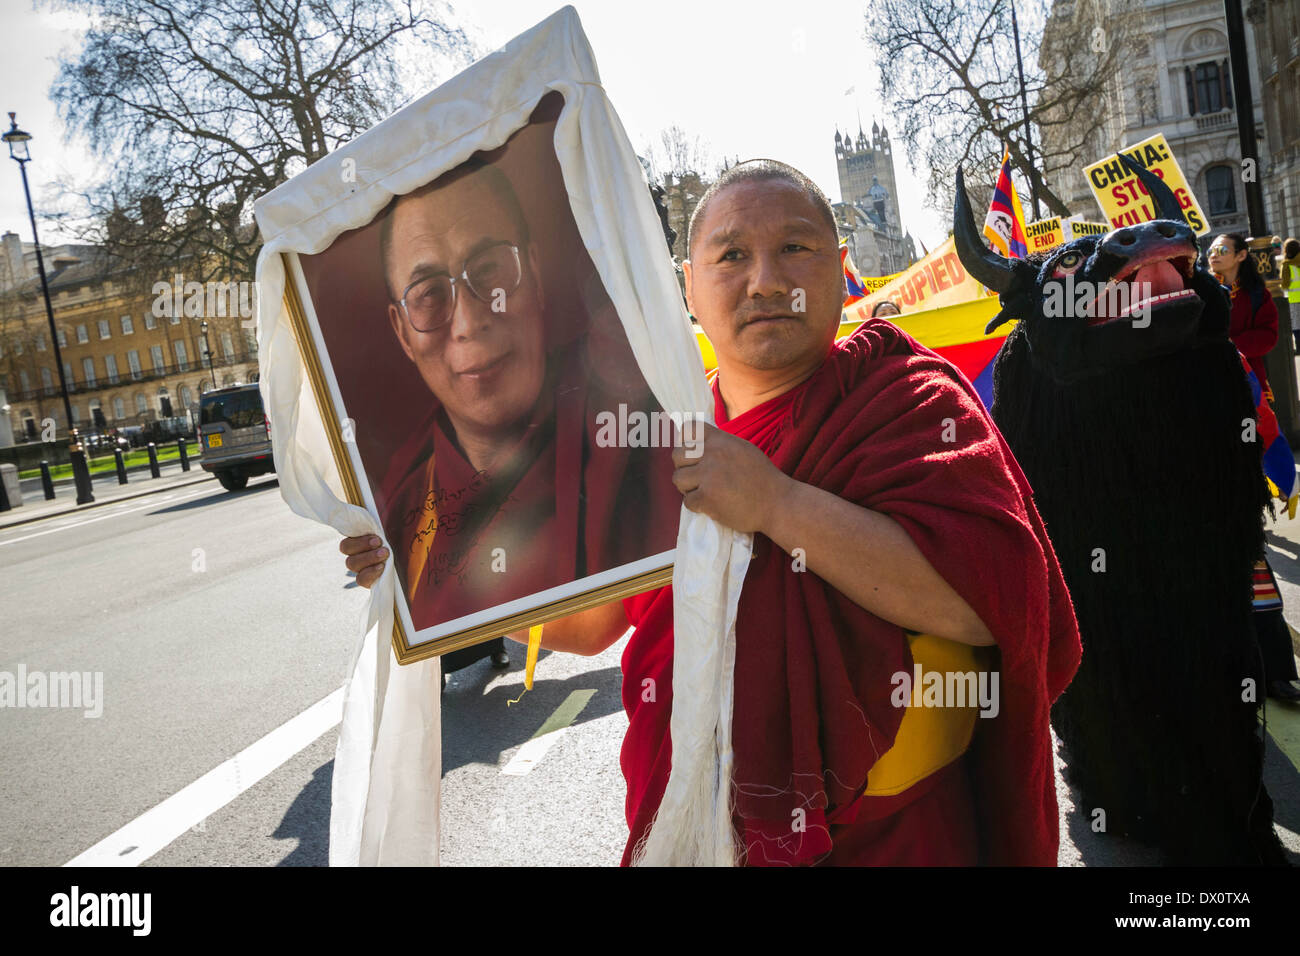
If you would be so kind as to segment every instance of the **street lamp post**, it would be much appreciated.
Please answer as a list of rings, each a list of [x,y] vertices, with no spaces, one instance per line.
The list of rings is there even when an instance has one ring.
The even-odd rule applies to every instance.
[[[11,128],[0,137],[7,143],[11,158],[19,163],[32,230],[37,262],[51,338],[55,354],[66,418],[70,432],[69,450],[77,495],[77,505],[93,502],[90,477],[84,453],[80,448],[78,432],[73,422],[67,385],[49,292],[47,277],[43,262],[25,165],[31,159],[27,145],[32,136],[16,126],[15,112],[10,112]]]
[[[204,350],[210,376],[212,389],[216,390],[215,380],[215,376],[212,365],[210,345],[207,334],[208,326],[206,319],[201,322],[201,328],[204,344]]]

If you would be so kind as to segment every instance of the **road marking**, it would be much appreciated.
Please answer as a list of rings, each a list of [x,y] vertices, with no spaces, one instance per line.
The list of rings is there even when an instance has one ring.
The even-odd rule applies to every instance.
[[[6,540],[0,540],[0,546],[16,543],[59,531],[78,528],[96,522],[155,507],[163,502],[155,500],[147,504],[132,508],[115,511],[73,523]],[[206,490],[186,495],[176,500],[185,500],[210,493],[211,489]]]
[[[339,723],[341,719],[344,689],[340,688],[271,732],[236,755],[68,862],[65,866],[100,866],[123,867],[137,866],[156,854],[186,832],[260,781]]]
[[[1268,732],[1279,748],[1288,758],[1298,771],[1300,771],[1300,712],[1275,700],[1269,700],[1267,710]]]
[[[525,775],[539,763],[547,751],[565,734],[572,723],[594,695],[596,690],[579,690],[571,693],[547,719],[530,740],[525,743],[500,772],[504,775]]]

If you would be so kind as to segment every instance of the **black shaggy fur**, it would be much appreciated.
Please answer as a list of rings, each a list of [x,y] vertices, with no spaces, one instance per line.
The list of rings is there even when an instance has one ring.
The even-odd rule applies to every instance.
[[[1254,701],[1243,701],[1245,681],[1262,693],[1262,677],[1251,622],[1251,567],[1263,548],[1261,517],[1268,500],[1256,443],[1248,442],[1255,409],[1235,349],[1225,340],[1061,385],[1030,360],[1023,323],[1012,331],[995,363],[993,416],[1029,478],[1074,601],[1083,643],[1081,670],[1053,710],[1053,724],[1066,746],[1069,778],[1081,790],[1081,811],[1091,819],[1102,808],[1108,831],[1128,833],[1162,847],[1174,862],[1212,865],[1281,862],[1285,856],[1272,828],[1272,806],[1261,784],[1262,747]]]

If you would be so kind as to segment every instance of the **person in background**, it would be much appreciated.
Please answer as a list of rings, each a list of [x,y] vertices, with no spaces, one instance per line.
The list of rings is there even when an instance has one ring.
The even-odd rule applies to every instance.
[[[1208,265],[1219,280],[1229,289],[1231,300],[1229,337],[1243,355],[1254,372],[1267,399],[1273,402],[1273,393],[1269,384],[1265,364],[1265,357],[1276,344],[1278,336],[1278,313],[1272,299],[1249,254],[1245,238],[1239,234],[1227,233],[1215,237],[1208,250]]]
[[[889,299],[885,299],[875,304],[871,313],[873,318],[889,318],[900,315],[901,311],[896,303]]]

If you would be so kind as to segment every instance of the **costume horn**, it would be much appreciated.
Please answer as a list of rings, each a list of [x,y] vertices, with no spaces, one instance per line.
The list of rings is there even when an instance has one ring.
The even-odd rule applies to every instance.
[[[1180,205],[1174,193],[1162,179],[1128,158],[1125,154],[1118,153],[1117,156],[1129,171],[1137,176],[1156,205],[1157,218],[1179,222],[1185,221]]]
[[[1007,259],[986,248],[976,228],[964,184],[964,177],[960,166],[956,170],[954,217],[954,236],[956,249],[960,260],[967,271],[978,281],[990,289],[1000,293],[1009,290],[1016,270]]]

